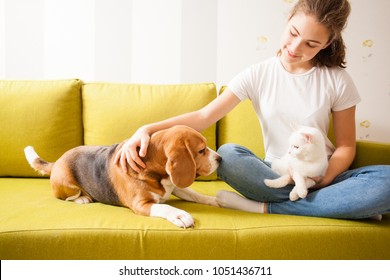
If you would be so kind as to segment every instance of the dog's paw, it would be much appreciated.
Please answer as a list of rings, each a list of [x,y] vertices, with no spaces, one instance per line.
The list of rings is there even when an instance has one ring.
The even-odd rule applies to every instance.
[[[92,200],[87,196],[79,196],[79,197],[73,200],[72,201],[78,204],[87,204],[92,202]]]
[[[150,212],[150,216],[163,218],[167,220],[175,225],[179,227],[184,228],[194,227],[194,220],[190,214],[184,211],[166,204],[153,204],[151,207]]]
[[[193,228],[195,223],[193,217],[188,213],[182,210],[178,210],[173,213],[171,213],[167,216],[167,220],[179,227],[184,228],[189,228],[189,227]]]

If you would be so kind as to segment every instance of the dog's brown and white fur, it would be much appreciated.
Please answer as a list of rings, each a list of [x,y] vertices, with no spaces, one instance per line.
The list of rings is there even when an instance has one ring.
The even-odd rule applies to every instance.
[[[179,227],[190,227],[194,226],[194,220],[190,214],[184,211],[163,203],[168,199],[171,194],[188,201],[211,205],[218,206],[215,197],[208,196],[197,193],[187,187],[191,185],[197,176],[206,176],[215,171],[221,158],[216,152],[207,147],[206,140],[200,133],[186,126],[176,126],[169,129],[160,131],[152,135],[148,148],[148,153],[143,160],[147,167],[137,173],[130,168],[128,173],[122,172],[119,166],[114,163],[114,156],[125,142],[111,146],[80,146],[66,152],[54,163],[47,162],[40,158],[31,146],[25,148],[25,155],[32,168],[44,175],[50,175],[50,180],[55,198],[81,203],[100,202],[108,204],[128,207],[137,214],[164,218]]]

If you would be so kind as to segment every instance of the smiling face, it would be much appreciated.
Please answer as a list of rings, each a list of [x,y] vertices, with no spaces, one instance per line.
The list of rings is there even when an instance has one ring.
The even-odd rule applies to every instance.
[[[283,33],[281,40],[281,62],[286,70],[292,73],[303,73],[311,69],[313,65],[312,60],[318,53],[320,51],[328,46],[330,34],[324,25],[317,22],[315,17],[300,12],[290,18]]]

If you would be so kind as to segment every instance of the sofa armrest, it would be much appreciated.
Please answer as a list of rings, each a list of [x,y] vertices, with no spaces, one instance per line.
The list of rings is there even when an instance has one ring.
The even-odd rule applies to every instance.
[[[354,160],[350,168],[356,168],[369,165],[386,164],[386,165],[390,164],[390,143],[375,142],[363,140],[358,140],[356,148],[356,155]]]

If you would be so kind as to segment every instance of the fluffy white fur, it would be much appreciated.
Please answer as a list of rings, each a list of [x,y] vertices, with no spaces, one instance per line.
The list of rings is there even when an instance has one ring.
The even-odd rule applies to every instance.
[[[293,132],[289,139],[289,148],[287,153],[280,159],[272,161],[272,169],[281,176],[273,180],[268,179],[264,180],[265,184],[272,188],[280,188],[292,183],[296,183],[290,194],[290,200],[294,201],[300,198],[306,198],[309,188],[315,185],[315,183],[311,178],[323,176],[328,166],[328,160],[326,150],[324,137],[318,129],[312,127],[302,126],[300,128]]]

